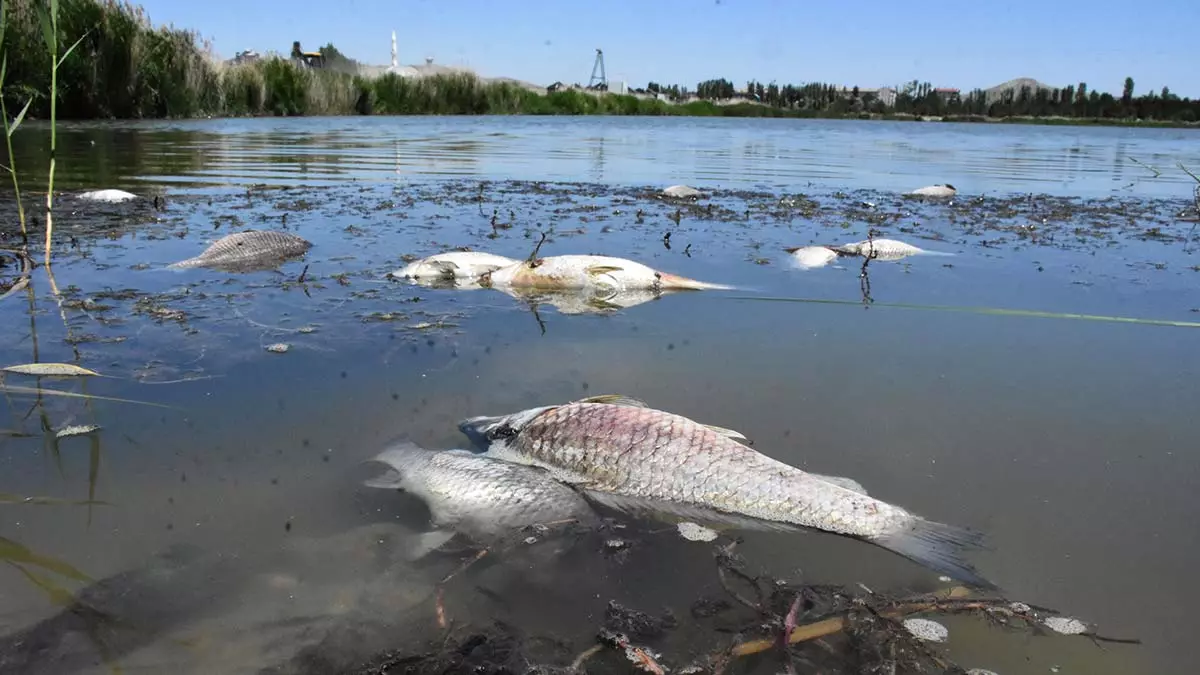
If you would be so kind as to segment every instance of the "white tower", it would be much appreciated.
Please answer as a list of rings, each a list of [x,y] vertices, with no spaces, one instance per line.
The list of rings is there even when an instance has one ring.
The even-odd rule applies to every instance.
[[[391,36],[391,67],[394,71],[398,66],[397,44],[396,33],[393,29]]]

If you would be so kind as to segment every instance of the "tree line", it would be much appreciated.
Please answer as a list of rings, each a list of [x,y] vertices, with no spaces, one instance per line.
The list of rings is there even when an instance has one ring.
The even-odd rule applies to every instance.
[[[1200,119],[1200,100],[1174,95],[1167,86],[1136,95],[1134,79],[1126,77],[1120,97],[1089,88],[1086,81],[1060,88],[1022,86],[989,91],[975,89],[965,94],[957,90],[935,89],[931,83],[914,80],[884,91],[842,87],[826,83],[790,84],[782,85],[750,81],[740,90],[728,79],[703,80],[691,91],[685,86],[649,83],[645,92],[660,93],[677,102],[699,99],[704,101],[739,100],[785,110],[836,115],[862,113],[888,114],[893,113],[930,116],[1038,117],[1105,119],[1136,119],[1192,123]]]

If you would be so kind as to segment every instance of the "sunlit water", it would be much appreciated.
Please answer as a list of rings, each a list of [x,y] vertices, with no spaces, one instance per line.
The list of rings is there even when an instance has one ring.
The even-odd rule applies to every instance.
[[[855,477],[874,495],[930,518],[984,530],[994,548],[974,558],[1007,595],[1096,622],[1102,635],[1142,638],[1143,645],[1096,647],[1085,638],[1011,636],[977,622],[951,622],[951,653],[960,663],[1004,673],[1183,673],[1194,660],[1198,501],[1196,328],[965,311],[982,308],[1200,322],[1191,181],[1177,164],[1200,168],[1199,138],[1187,131],[813,121],[562,118],[347,118],[75,125],[59,133],[60,253],[53,271],[65,305],[58,307],[43,268],[33,275],[34,314],[24,291],[0,302],[0,362],[74,361],[109,377],[43,381],[50,388],[156,403],[167,408],[116,402],[12,394],[0,416],[0,437],[0,494],[104,501],[94,505],[0,504],[0,542],[67,562],[97,580],[140,565],[174,543],[222,557],[143,601],[160,632],[120,657],[127,667],[195,672],[255,672],[321,636],[292,629],[350,616],[434,626],[433,608],[420,592],[458,562],[418,570],[377,559],[384,539],[423,530],[421,511],[399,496],[359,487],[371,471],[360,464],[400,433],[432,448],[462,446],[457,420],[613,392],[747,434],[759,451],[813,471]],[[709,546],[663,537],[619,562],[587,556],[543,579],[519,567],[466,582],[447,610],[460,621],[514,620],[570,641],[569,657],[587,647],[610,598],[653,613],[668,605],[681,617],[699,594],[719,596]],[[465,245],[523,259],[541,231],[553,232],[540,253],[601,253],[633,258],[665,271],[739,286],[740,291],[677,294],[606,316],[564,314],[545,304],[536,310],[495,290],[431,290],[382,280],[402,258]],[[937,583],[928,571],[876,548],[829,536],[749,533],[740,549],[754,568],[812,583],[864,584],[880,590]],[[286,228],[315,242],[307,257],[271,272],[162,271],[240,226]],[[870,263],[869,301],[854,258],[812,271],[790,266],[784,247],[863,240],[870,217],[887,236],[956,255]],[[14,632],[57,611],[45,589],[10,566],[0,572],[0,632]],[[165,208],[85,205],[69,195],[101,186],[166,195]],[[674,182],[719,190],[714,214],[677,208],[648,194]],[[912,202],[897,192],[948,181],[961,190],[953,204]],[[18,170],[44,166],[43,141],[29,124],[18,137]],[[43,411],[50,428],[95,423],[99,433],[52,442],[42,429]],[[57,651],[101,657],[81,638]],[[81,584],[33,566],[27,568],[72,589]],[[39,672],[84,672],[47,660]],[[5,385],[33,386],[35,379],[7,374]],[[835,302],[761,302],[755,296]],[[499,600],[471,590],[486,584]]]

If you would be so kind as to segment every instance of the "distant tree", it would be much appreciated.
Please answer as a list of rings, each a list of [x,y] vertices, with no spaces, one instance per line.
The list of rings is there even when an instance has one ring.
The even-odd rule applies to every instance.
[[[1123,108],[1125,108],[1126,114],[1129,114],[1134,90],[1134,81],[1132,77],[1126,77],[1124,84],[1124,88],[1121,100]]]

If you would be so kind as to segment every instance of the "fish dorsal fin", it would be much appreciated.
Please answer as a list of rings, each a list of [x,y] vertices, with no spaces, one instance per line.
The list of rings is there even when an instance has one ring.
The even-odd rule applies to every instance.
[[[644,408],[651,407],[645,402],[629,396],[618,394],[603,394],[580,399],[576,402],[581,403],[598,403],[631,407]]]
[[[585,269],[586,273],[590,276],[598,276],[614,272],[621,271],[623,268],[619,266],[598,264],[590,266]]]
[[[703,424],[701,425],[720,435],[743,444],[749,445],[750,443],[749,439],[739,432],[715,425],[707,424]]]
[[[865,488],[859,483],[851,478],[825,475],[808,472],[810,476],[852,491],[856,492],[865,496],[869,496]]]

